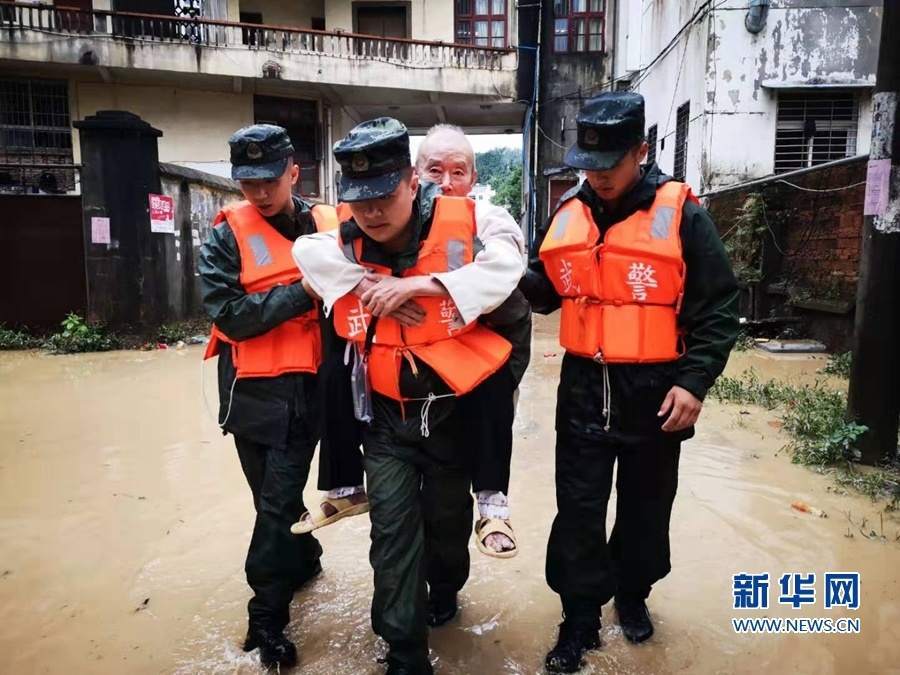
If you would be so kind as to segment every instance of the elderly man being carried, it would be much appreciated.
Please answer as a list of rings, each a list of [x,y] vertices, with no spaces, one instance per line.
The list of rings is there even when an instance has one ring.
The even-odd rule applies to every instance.
[[[516,540],[511,526],[508,493],[515,392],[530,360],[531,308],[518,289],[509,294],[510,271],[521,265],[524,244],[521,229],[504,208],[483,202],[475,202],[475,217],[477,229],[475,260],[454,270],[431,275],[445,287],[466,322],[478,318],[512,343],[512,354],[506,365],[477,390],[457,401],[468,428],[458,450],[471,462],[472,481],[479,508],[476,536],[478,549],[489,556],[507,558],[517,554]],[[380,277],[347,257],[334,244],[335,233],[323,233],[301,238],[293,251],[310,289],[321,296],[327,313],[336,299],[349,291],[364,299]],[[439,125],[431,129],[419,147],[415,167],[421,181],[435,184],[439,195],[467,197],[477,179],[473,149],[461,128],[449,125]],[[292,529],[296,533],[307,532],[368,510],[364,486],[343,484],[340,477],[358,475],[357,458],[347,457],[346,453],[330,452],[327,442],[320,453],[320,488],[326,491],[319,505],[311,508]],[[396,310],[398,320],[416,321],[419,309],[413,300]],[[325,425],[343,435],[345,423]]]

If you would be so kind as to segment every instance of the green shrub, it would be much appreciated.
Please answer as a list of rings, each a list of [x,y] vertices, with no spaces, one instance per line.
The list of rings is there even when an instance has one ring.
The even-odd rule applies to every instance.
[[[40,341],[26,332],[18,330],[6,328],[0,324],[0,350],[20,350],[33,348],[40,346]]]
[[[106,351],[117,349],[120,345],[118,338],[114,335],[109,333],[100,325],[87,323],[79,314],[71,313],[61,323],[62,331],[52,335],[44,342],[43,347],[53,353],[60,354],[85,352]]]
[[[824,388],[818,382],[814,385],[795,386],[773,380],[761,382],[753,369],[744,372],[740,378],[721,377],[710,391],[710,395],[720,400],[733,403],[754,404],[770,410],[779,409],[779,415],[791,440],[786,447],[790,450],[794,463],[823,466],[854,458],[854,446],[859,437],[867,430],[865,426],[846,420],[846,396],[843,392]]]
[[[734,351],[746,351],[755,347],[755,338],[744,329],[741,329],[738,334],[736,342],[734,347]]]
[[[852,352],[848,352],[830,355],[827,364],[819,371],[824,374],[849,379],[852,360]]]

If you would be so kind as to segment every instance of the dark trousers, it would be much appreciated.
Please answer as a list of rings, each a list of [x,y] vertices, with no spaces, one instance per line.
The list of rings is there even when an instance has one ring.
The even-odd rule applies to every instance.
[[[649,594],[652,584],[666,576],[670,570],[669,526],[672,506],[676,492],[680,442],[661,436],[643,441],[628,443],[594,440],[558,435],[556,451],[556,488],[558,513],[553,524],[548,544],[546,572],[548,585],[561,596],[567,619],[599,623],[600,607],[614,596],[645,599]],[[618,461],[616,492],[617,496],[615,524],[608,541],[606,530],[607,506],[611,491],[614,464]]]
[[[344,363],[344,343],[335,337],[327,344],[318,372],[319,415],[322,434],[319,450],[318,490],[326,491],[342,487],[351,487],[363,484],[363,467],[360,449],[363,425],[354,418],[352,390],[350,386],[351,366]]]
[[[379,423],[378,416],[364,435],[364,461],[370,503],[371,531],[370,561],[374,571],[374,593],[372,605],[373,631],[390,644],[390,662],[407,664],[416,673],[422,666],[428,654],[426,614],[427,581],[434,593],[455,593],[465,584],[469,573],[468,541],[472,528],[472,501],[469,491],[470,477],[464,466],[455,460],[452,418],[432,429],[428,438],[411,438],[389,424]]]
[[[508,494],[513,437],[512,430],[514,419],[514,393],[517,385],[509,369],[506,365],[470,393],[457,400],[457,409],[461,422],[458,429],[458,448],[469,453],[472,478],[473,491],[487,490],[498,491]]]
[[[294,591],[306,578],[321,556],[322,548],[311,534],[295,535],[290,532],[290,527],[305,509],[301,497],[307,480],[316,440],[294,428],[300,425],[293,423],[285,449],[271,447],[237,437],[235,441],[242,468],[253,495],[256,517],[245,566],[247,580],[254,593],[248,605],[250,624],[283,629],[289,621],[289,607]]]

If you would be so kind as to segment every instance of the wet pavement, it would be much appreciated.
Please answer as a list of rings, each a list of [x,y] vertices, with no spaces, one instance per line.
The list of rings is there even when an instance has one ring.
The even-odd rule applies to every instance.
[[[249,592],[243,579],[243,559],[252,524],[252,503],[230,438],[222,437],[203,407],[199,348],[54,357],[34,352],[0,354],[0,673],[257,673],[258,656],[240,651]],[[672,528],[673,570],[649,598],[658,631],[649,643],[634,648],[623,639],[611,607],[604,608],[603,649],[589,655],[584,673],[900,673],[900,519],[863,497],[836,493],[831,479],[795,465],[779,449],[784,441],[773,414],[750,408],[708,402],[695,439],[685,444]],[[553,415],[561,352],[554,340],[555,319],[538,321],[533,364],[524,381],[518,411],[511,497],[521,553],[512,560],[491,560],[472,550],[473,567],[458,619],[431,634],[432,657],[438,674],[539,673],[559,620],[558,600],[544,582],[545,545],[554,512]],[[300,674],[381,673],[376,658],[382,651],[369,626],[368,517],[363,515],[322,531],[324,575],[295,597],[289,633],[301,651]],[[820,596],[814,606],[799,610],[777,605],[777,579],[783,572],[860,571],[862,594],[860,610],[825,610]],[[729,619],[760,616],[856,617],[862,621],[860,635],[736,635]],[[735,353],[727,371],[733,375],[752,365],[761,376],[811,381],[825,362],[822,357],[753,354]],[[772,586],[770,611],[732,610],[732,573],[769,572]],[[826,512],[820,519],[790,508],[798,499]],[[887,542],[866,539],[859,528],[864,517],[867,530],[883,531]],[[205,372],[208,395],[215,399],[214,367]],[[305,495],[316,497],[314,476]]]

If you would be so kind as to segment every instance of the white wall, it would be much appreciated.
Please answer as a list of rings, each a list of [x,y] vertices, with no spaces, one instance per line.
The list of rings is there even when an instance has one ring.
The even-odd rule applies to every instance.
[[[673,171],[676,108],[690,99],[692,120],[688,142],[687,180],[699,191],[773,173],[777,92],[784,86],[803,88],[824,85],[860,86],[874,84],[880,17],[880,2],[843,4],[787,0],[772,4],[764,30],[754,36],[743,24],[747,11],[746,0],[725,0],[684,33],[675,48],[648,70],[637,89],[647,100],[647,126],[657,123],[660,141],[665,137],[665,147],[656,151],[662,169]],[[696,0],[623,0],[625,16],[620,17],[617,71],[625,72],[619,64],[635,51],[635,40],[639,41],[641,67],[647,67],[691,16]],[[867,152],[871,127],[870,89],[858,88],[860,103],[857,152]],[[641,29],[622,32],[641,4]]]
[[[70,84],[77,108],[71,110],[72,120],[83,119],[99,110],[116,109],[134,113],[164,133],[159,140],[159,161],[179,163],[222,162],[228,160],[227,140],[236,129],[253,123],[253,94],[238,94],[157,86],[138,86],[75,81]],[[75,145],[75,162],[80,161],[80,149]]]
[[[686,102],[690,102],[690,121],[687,148],[686,180],[699,189],[703,145],[701,141],[705,100],[704,91],[707,26],[702,22],[685,34],[675,49],[653,67],[641,81],[636,90],[646,98],[646,128],[656,124],[658,136],[657,161],[665,172],[670,173],[674,170],[675,137],[677,108]],[[693,6],[692,2],[644,3],[642,38],[642,64],[647,64],[661,51],[690,16],[688,5]]]

